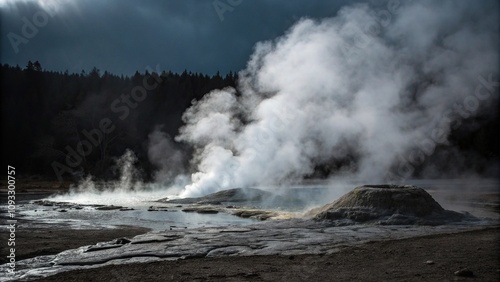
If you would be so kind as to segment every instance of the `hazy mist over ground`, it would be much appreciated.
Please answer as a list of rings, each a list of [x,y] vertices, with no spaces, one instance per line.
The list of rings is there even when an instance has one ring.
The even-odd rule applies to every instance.
[[[193,105],[182,117],[186,123],[175,140],[192,144],[196,150],[192,163],[198,171],[191,176],[192,183],[187,186],[180,196],[198,196],[223,189],[287,183],[297,181],[313,173],[316,166],[338,160],[342,164],[332,176],[333,180],[346,178],[367,180],[371,183],[383,181],[397,181],[410,176],[413,166],[421,165],[431,156],[437,146],[446,146],[450,130],[459,128],[463,120],[489,111],[495,113],[498,100],[498,3],[487,2],[482,5],[468,1],[401,1],[402,5],[372,9],[365,3],[342,8],[337,17],[318,20],[304,19],[297,22],[285,35],[274,40],[257,44],[245,70],[241,71],[238,90],[229,88],[212,92]]]

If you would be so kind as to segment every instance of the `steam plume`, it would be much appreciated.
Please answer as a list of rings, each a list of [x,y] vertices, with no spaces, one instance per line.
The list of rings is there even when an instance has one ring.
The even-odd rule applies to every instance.
[[[181,196],[196,196],[223,189],[281,183],[298,180],[313,173],[315,166],[356,156],[356,161],[341,168],[342,174],[359,179],[380,180],[416,147],[429,156],[437,144],[444,144],[452,126],[458,119],[467,118],[456,107],[464,105],[469,117],[486,108],[490,103],[476,97],[477,107],[467,106],[481,79],[497,87],[492,76],[498,74],[498,4],[493,1],[479,4],[471,1],[414,1],[381,15],[367,5],[356,5],[342,9],[336,17],[319,20],[301,19],[284,36],[272,41],[258,43],[246,69],[240,73],[239,88],[213,91],[194,104],[183,116],[185,124],[176,140],[191,143],[196,149],[193,163],[198,171],[192,175],[192,183],[186,187]],[[431,139],[431,145],[422,144]]]

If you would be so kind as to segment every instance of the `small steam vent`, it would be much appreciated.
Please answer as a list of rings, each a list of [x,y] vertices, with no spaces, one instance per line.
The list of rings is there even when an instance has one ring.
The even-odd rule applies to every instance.
[[[437,202],[423,189],[415,186],[407,185],[366,185],[355,188],[337,200],[322,207],[314,209],[307,214],[317,220],[338,220],[338,224],[346,224],[360,222],[370,222],[378,224],[412,224],[435,225],[464,219],[465,215],[460,213],[446,210]]]

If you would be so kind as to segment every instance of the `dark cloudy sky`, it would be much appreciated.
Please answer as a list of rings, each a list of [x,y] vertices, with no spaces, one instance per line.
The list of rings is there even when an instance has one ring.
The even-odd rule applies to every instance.
[[[320,18],[335,16],[340,7],[353,1],[339,0],[334,1],[312,0],[305,1],[287,0],[134,0],[89,0],[85,1],[67,0],[0,0],[1,14],[1,62],[24,67],[28,60],[39,60],[45,69],[59,71],[80,72],[83,68],[87,71],[94,67],[117,74],[131,74],[137,70],[142,72],[148,66],[180,72],[186,69],[191,71],[212,74],[219,70],[224,74],[230,70],[237,71],[244,68],[256,42],[271,39],[283,34],[293,23],[302,17]],[[214,3],[221,7],[233,4],[232,10],[217,14]],[[25,26],[28,36],[23,35],[23,28],[27,20],[36,27],[36,32]],[[17,45],[18,53],[12,45]]]

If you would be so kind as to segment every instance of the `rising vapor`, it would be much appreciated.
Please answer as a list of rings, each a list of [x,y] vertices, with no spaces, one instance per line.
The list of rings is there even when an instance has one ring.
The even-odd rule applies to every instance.
[[[342,8],[336,17],[319,20],[301,19],[283,36],[273,41],[257,43],[246,69],[239,73],[239,87],[213,91],[192,105],[183,116],[185,124],[176,139],[193,145],[196,153],[192,161],[196,171],[180,196],[197,196],[229,188],[277,184],[297,181],[313,173],[316,167],[338,161],[340,165],[333,177],[345,177],[368,180],[372,183],[386,179],[391,171],[400,176],[405,176],[397,167],[406,162],[412,164],[421,163],[433,153],[435,146],[447,143],[446,138],[457,121],[491,109],[491,100],[498,96],[496,77],[498,73],[498,2],[451,1],[415,1],[381,12],[364,4]],[[478,92],[480,83],[486,87]]]

